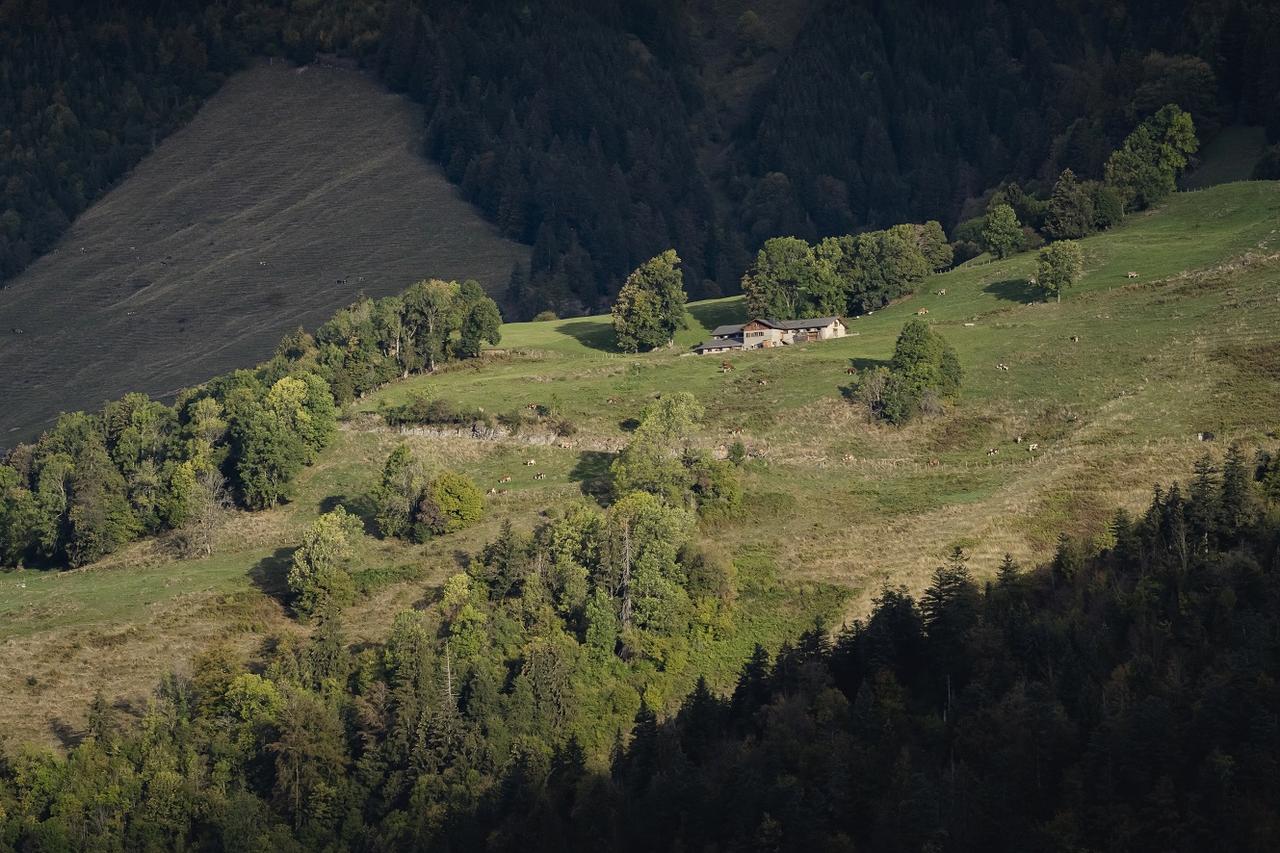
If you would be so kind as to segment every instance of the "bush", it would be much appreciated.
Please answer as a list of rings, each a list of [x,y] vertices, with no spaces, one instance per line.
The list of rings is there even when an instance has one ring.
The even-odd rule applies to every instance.
[[[489,416],[480,408],[466,408],[444,399],[433,399],[423,395],[415,395],[409,402],[386,410],[382,413],[385,422],[390,426],[396,427],[407,426],[470,426],[477,423],[488,425],[491,423]]]
[[[554,310],[545,310],[538,313],[533,317],[533,321],[540,322],[554,321],[560,319]]]
[[[434,535],[442,535],[463,529],[480,520],[484,511],[483,494],[470,478],[465,475],[453,472],[444,472],[433,479],[419,499],[414,514],[413,537],[418,541],[424,541]]]
[[[556,436],[563,438],[568,438],[576,434],[578,429],[575,423],[570,418],[563,416],[552,419],[551,426]]]

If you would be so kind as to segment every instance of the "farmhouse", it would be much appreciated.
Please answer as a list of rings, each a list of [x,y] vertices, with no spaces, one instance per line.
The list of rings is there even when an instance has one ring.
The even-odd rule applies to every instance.
[[[713,330],[711,338],[694,348],[698,354],[711,354],[771,347],[842,337],[847,333],[846,325],[839,316],[777,321],[765,318],[755,318],[743,324],[720,326]]]

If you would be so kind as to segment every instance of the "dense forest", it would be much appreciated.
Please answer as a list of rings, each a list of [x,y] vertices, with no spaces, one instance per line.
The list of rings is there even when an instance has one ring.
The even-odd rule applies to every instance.
[[[303,63],[321,54],[347,54],[425,108],[426,152],[503,233],[534,245],[531,269],[514,271],[507,305],[513,318],[546,309],[570,313],[605,308],[632,269],[671,246],[677,250],[692,299],[735,290],[750,255],[769,236],[810,240],[936,218],[947,228],[982,213],[988,193],[1002,183],[1017,181],[1046,197],[1064,167],[1084,179],[1100,179],[1105,159],[1136,125],[1170,102],[1185,108],[1204,137],[1230,122],[1265,125],[1273,143],[1280,134],[1280,13],[1266,0],[1082,3],[1067,7],[1005,2],[830,2],[819,5],[738,127],[720,128],[697,118],[717,93],[704,74],[698,9],[669,0],[547,0],[531,3],[387,0],[295,4],[271,0],[90,5],[6,0],[0,7],[0,115],[0,282],[51,246],[69,222],[194,110],[228,73],[258,55],[281,55]],[[701,153],[720,146],[712,173],[703,172]]]
[[[1233,448],[1218,466],[1205,456],[1189,485],[1159,489],[1140,518],[1118,511],[1105,533],[1088,543],[1063,539],[1052,562],[1026,572],[1007,558],[989,582],[978,583],[958,548],[918,599],[886,582],[867,617],[833,632],[818,624],[772,655],[758,645],[724,695],[699,678],[682,701],[673,692],[741,629],[737,611],[759,591],[760,577],[736,575],[733,562],[689,544],[690,516],[646,489],[642,466],[616,465],[614,484],[635,489],[604,512],[584,505],[553,514],[529,533],[506,528],[446,584],[438,608],[400,613],[386,644],[351,646],[331,609],[307,641],[282,638],[254,661],[217,647],[198,658],[190,678],[170,677],[159,686],[140,726],[125,727],[102,696],[92,704],[88,734],[65,758],[30,752],[0,757],[0,848],[20,850],[886,850],[1269,850],[1280,827],[1277,729],[1280,585],[1280,461],[1265,454],[1249,461]],[[697,415],[678,399],[649,413],[637,442],[669,446],[669,430]],[[294,565],[343,550],[325,515],[305,538]]]

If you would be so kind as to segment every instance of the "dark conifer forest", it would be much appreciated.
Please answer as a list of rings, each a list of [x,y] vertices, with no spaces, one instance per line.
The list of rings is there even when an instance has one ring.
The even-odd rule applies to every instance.
[[[918,599],[886,581],[868,618],[841,627],[817,625],[772,656],[757,646],[730,695],[716,695],[699,679],[676,714],[662,721],[641,701],[628,731],[608,729],[619,694],[654,654],[675,650],[680,622],[653,609],[657,599],[637,598],[634,626],[606,614],[608,555],[619,513],[664,528],[672,512],[630,497],[604,518],[572,512],[525,533],[508,527],[445,586],[440,621],[414,610],[400,614],[385,646],[349,649],[339,617],[325,618],[308,641],[284,640],[252,671],[230,649],[212,649],[196,661],[192,676],[163,682],[140,727],[125,728],[104,698],[94,700],[87,738],[65,758],[31,753],[0,759],[0,847],[19,850],[833,850],[1134,851],[1269,850],[1280,828],[1277,731],[1280,588],[1280,468],[1271,456],[1248,461],[1232,451],[1219,471],[1205,461],[1188,486],[1159,487],[1140,518],[1116,512],[1101,552],[1064,537],[1049,564],[1022,568],[1007,558],[989,583],[974,582],[964,551],[953,552]],[[682,556],[692,597],[714,575],[706,556]],[[588,566],[596,592],[576,595],[560,565]]]
[[[947,229],[976,214],[990,189],[1012,180],[1047,194],[1064,167],[1082,178],[1099,178],[1106,157],[1134,126],[1170,102],[1191,113],[1204,139],[1226,124],[1264,125],[1273,143],[1280,139],[1280,13],[1266,0],[1046,4],[1009,2],[819,3],[735,127],[719,127],[707,117],[720,93],[707,75],[701,30],[713,7],[665,0],[552,0],[530,3],[388,0],[287,4],[263,0],[128,5],[9,0],[0,6],[0,115],[8,117],[0,151],[0,280],[13,275],[54,243],[67,224],[191,113],[229,72],[264,54],[307,63],[319,55],[346,55],[425,106],[426,151],[502,233],[534,245],[531,269],[514,271],[507,307],[523,317],[548,308],[566,314],[605,309],[630,271],[667,248],[677,249],[691,298],[734,292],[750,254],[769,236],[818,238],[937,218]]]

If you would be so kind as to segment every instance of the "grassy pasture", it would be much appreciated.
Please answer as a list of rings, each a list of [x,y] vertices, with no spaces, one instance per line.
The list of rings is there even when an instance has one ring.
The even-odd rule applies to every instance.
[[[1028,563],[1050,554],[1059,531],[1098,536],[1116,504],[1140,508],[1153,484],[1183,477],[1205,449],[1220,457],[1228,442],[1274,446],[1280,416],[1280,183],[1241,183],[1178,195],[1158,210],[1085,241],[1086,277],[1061,303],[1045,303],[1026,284],[1035,255],[968,264],[930,280],[917,296],[851,322],[848,338],[732,357],[733,371],[721,372],[722,358],[683,355],[709,328],[741,317],[740,298],[691,304],[689,326],[669,350],[633,356],[612,353],[607,317],[504,325],[501,350],[480,361],[391,385],[362,401],[323,460],[300,477],[292,503],[269,512],[232,518],[214,558],[177,562],[156,543],[141,543],[99,565],[65,574],[23,572],[0,577],[0,680],[16,686],[11,701],[0,705],[0,725],[17,737],[47,740],[82,719],[85,700],[98,686],[130,707],[139,707],[157,677],[215,639],[251,649],[270,634],[298,630],[279,601],[282,578],[303,526],[338,502],[359,513],[386,455],[400,441],[408,441],[432,469],[463,469],[487,490],[508,474],[482,525],[423,547],[366,539],[357,580],[367,593],[346,616],[354,640],[378,639],[398,609],[429,604],[442,580],[509,518],[525,529],[566,501],[592,501],[613,451],[626,441],[629,423],[655,395],[680,389],[695,393],[709,413],[702,440],[711,448],[741,438],[753,455],[744,472],[745,507],[735,520],[705,525],[701,535],[735,553],[745,578],[764,578],[750,618],[784,618],[801,625],[806,614],[831,609],[856,617],[885,578],[918,590],[952,545],[970,548],[976,573],[991,574],[1005,551]],[[888,359],[901,325],[921,308],[955,346],[966,371],[964,395],[946,415],[897,430],[875,425],[841,396],[850,364],[862,367]],[[551,406],[579,426],[571,447],[559,447],[536,429],[499,441],[388,430],[368,414],[413,394],[430,394],[501,413],[537,404]],[[1218,434],[1211,444],[1195,439],[1202,429]]]
[[[132,390],[160,397],[269,356],[282,335],[300,324],[312,328],[362,292],[377,296],[396,293],[423,277],[476,278],[491,289],[504,286],[514,263],[527,261],[528,248],[500,238],[419,151],[422,122],[418,108],[358,73],[323,67],[296,68],[264,64],[232,77],[186,127],[166,139],[129,177],[76,221],[59,246],[0,291],[0,448],[34,436],[62,410],[92,408]]]

